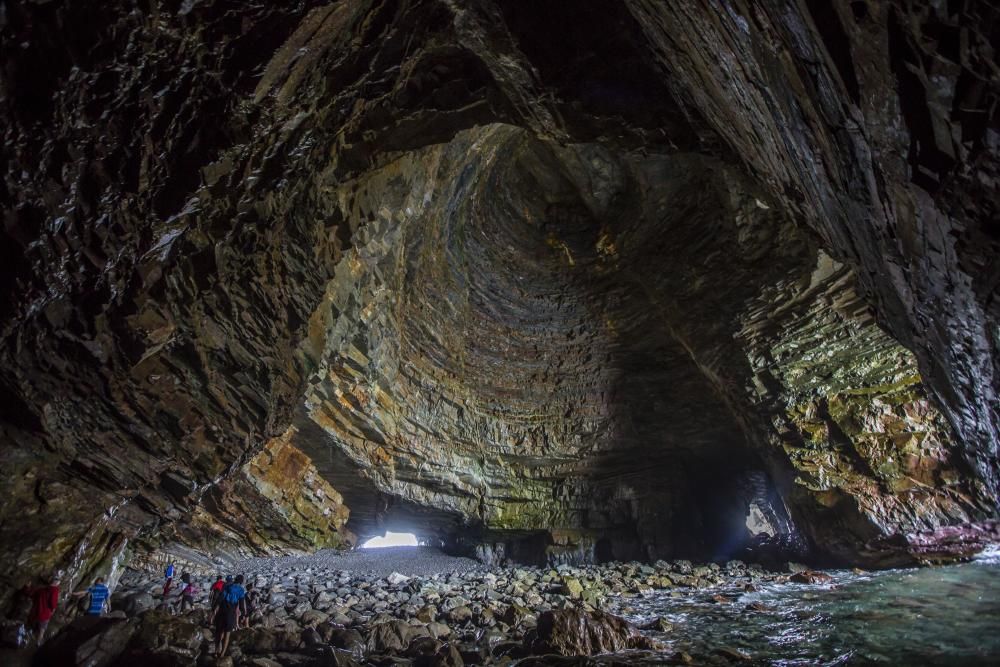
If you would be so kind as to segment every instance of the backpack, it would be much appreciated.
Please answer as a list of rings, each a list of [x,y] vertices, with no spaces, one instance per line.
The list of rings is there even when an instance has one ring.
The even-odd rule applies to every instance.
[[[235,584],[231,584],[224,587],[222,594],[223,601],[228,604],[234,606],[238,604],[245,594],[241,586]]]

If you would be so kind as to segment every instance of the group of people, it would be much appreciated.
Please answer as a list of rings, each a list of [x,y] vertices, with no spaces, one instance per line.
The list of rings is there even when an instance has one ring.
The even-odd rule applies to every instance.
[[[219,657],[224,657],[228,649],[231,633],[241,627],[249,627],[250,619],[257,609],[258,597],[252,583],[246,583],[242,575],[224,577],[219,575],[209,590],[209,603],[210,611],[209,624],[214,627],[216,651]],[[181,589],[178,603],[171,606],[183,612],[193,607],[197,588],[186,572],[181,578],[184,585]],[[165,581],[162,598],[166,601],[173,586],[174,566],[170,563],[165,572]]]
[[[175,604],[167,604],[172,609],[178,608],[181,612],[185,611],[189,608],[193,608],[195,596],[198,590],[197,586],[188,573],[184,573],[181,577],[182,586],[180,588],[178,599]],[[163,589],[162,599],[166,602],[173,587],[173,579],[175,571],[174,565],[172,563],[167,566],[165,573],[165,583]]]
[[[251,583],[245,583],[243,575],[220,577],[212,585],[209,592],[209,624],[214,626],[217,655],[223,657],[228,648],[231,633],[241,627],[247,628],[258,606],[258,594]],[[25,585],[21,591],[24,600],[30,600],[27,629],[32,634],[37,645],[41,645],[50,622],[60,602],[60,575],[54,575],[41,585]],[[170,601],[169,596],[174,587],[175,566],[170,563],[166,569],[162,600],[168,609],[178,609],[182,612],[194,607],[198,587],[188,573],[182,574],[178,601]],[[85,614],[89,616],[101,616],[110,611],[110,591],[103,577],[97,577],[88,589],[71,593],[70,598],[88,597]]]
[[[31,600],[27,626],[37,645],[41,645],[50,622],[58,606],[60,598],[60,578],[58,574],[51,577],[46,583],[39,585],[26,585],[20,590],[24,600]],[[70,598],[80,598],[88,596],[85,614],[89,616],[100,616],[110,610],[110,591],[100,575],[94,581],[93,585],[85,590],[71,593]]]
[[[231,633],[240,627],[247,628],[251,618],[258,608],[258,594],[251,583],[245,581],[243,575],[236,576],[218,577],[211,587],[209,599],[211,610],[210,624],[214,626],[216,651],[219,657],[224,657],[228,648]]]

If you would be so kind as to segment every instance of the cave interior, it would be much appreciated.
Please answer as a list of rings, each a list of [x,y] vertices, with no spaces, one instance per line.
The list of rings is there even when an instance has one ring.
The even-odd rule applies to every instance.
[[[1000,304],[997,33],[1000,11],[986,3],[617,1],[559,2],[371,0],[284,3],[67,1],[4,4],[0,107],[4,116],[0,306],[0,466],[0,586],[8,596],[21,573],[66,569],[74,580],[162,552],[187,561],[351,547],[389,530],[489,562],[564,563],[779,557],[875,567],[914,562],[913,537],[956,525],[973,532],[997,515]]]

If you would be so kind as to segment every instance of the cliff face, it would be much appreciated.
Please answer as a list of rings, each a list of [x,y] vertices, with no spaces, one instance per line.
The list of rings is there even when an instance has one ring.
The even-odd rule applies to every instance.
[[[997,454],[998,238],[997,10],[984,3],[821,2],[587,2],[568,13],[563,3],[368,1],[277,3],[194,2],[90,2],[8,3],[0,17],[2,32],[3,191],[2,378],[3,497],[0,558],[26,572],[64,566],[81,575],[125,552],[174,540],[197,548],[264,551],[338,544],[399,524],[491,554],[567,557],[724,556],[744,541],[751,504],[774,533],[789,535],[825,556],[874,563],[882,537],[995,516],[1000,487]]]

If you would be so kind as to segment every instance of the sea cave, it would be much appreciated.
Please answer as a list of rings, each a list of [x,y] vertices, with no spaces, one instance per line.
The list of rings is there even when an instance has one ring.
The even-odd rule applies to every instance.
[[[0,0],[0,264],[0,663],[15,665],[348,665],[983,664],[1000,659],[1000,158],[1000,8],[985,0],[534,0],[247,0]]]

